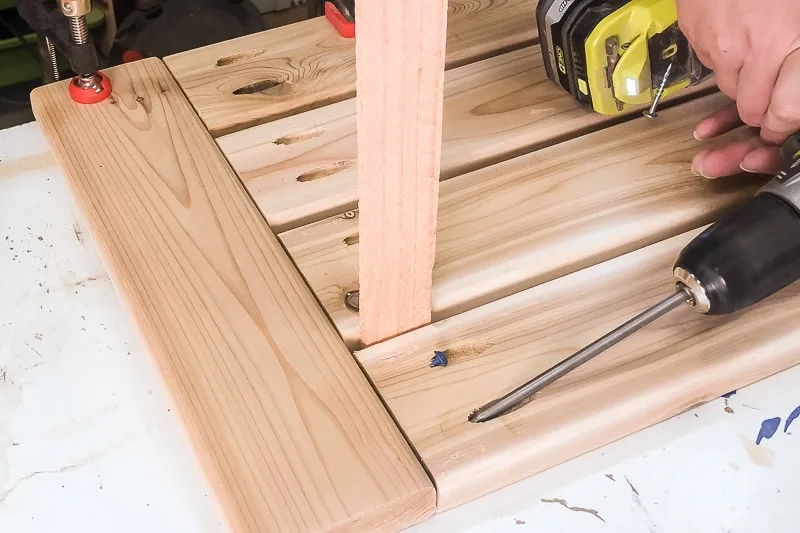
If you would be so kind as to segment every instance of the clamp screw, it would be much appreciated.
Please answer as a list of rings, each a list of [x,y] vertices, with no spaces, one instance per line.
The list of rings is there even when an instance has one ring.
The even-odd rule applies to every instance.
[[[61,0],[60,5],[62,13],[69,18],[69,22],[72,39],[74,44],[81,45],[88,42],[89,36],[88,25],[85,16],[91,12],[91,0]]]
[[[53,41],[46,35],[43,40],[39,42],[40,50],[40,55],[43,61],[42,70],[43,83],[50,83],[59,80],[60,76],[57,54]]]

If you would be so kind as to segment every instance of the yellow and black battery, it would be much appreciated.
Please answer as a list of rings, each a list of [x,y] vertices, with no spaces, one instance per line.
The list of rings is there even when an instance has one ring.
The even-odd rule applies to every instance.
[[[652,103],[663,85],[662,98],[666,98],[687,87],[700,83],[712,74],[702,65],[678,26],[676,0],[540,0],[537,7],[537,20],[543,57],[548,77],[573,96],[579,102],[604,115],[616,115]]]

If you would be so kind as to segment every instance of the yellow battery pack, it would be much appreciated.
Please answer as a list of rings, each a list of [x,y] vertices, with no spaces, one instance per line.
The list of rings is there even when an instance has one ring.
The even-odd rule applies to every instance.
[[[633,108],[651,104],[660,92],[664,99],[685,88],[702,82],[712,73],[702,65],[678,26],[676,0],[540,0],[537,10],[540,39],[548,77],[571,94],[581,103],[604,115],[620,114]]]

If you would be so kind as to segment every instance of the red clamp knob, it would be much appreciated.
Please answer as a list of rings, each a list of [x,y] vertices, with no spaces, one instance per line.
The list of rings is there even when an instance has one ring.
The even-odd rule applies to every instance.
[[[98,71],[93,75],[94,79],[92,84],[83,83],[80,77],[73,78],[69,84],[69,92],[71,97],[75,102],[83,104],[91,104],[98,103],[106,99],[112,93],[112,87],[109,78]]]
[[[325,15],[326,17],[341,36],[345,38],[355,38],[355,22],[347,19],[331,1],[325,1]]]

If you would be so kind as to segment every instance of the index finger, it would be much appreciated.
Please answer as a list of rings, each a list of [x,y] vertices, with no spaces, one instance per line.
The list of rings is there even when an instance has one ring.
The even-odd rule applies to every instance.
[[[761,126],[761,136],[766,142],[774,144],[781,144],[792,134],[800,128],[800,98],[798,98],[797,89],[800,85],[800,49],[789,54],[784,61],[771,96],[770,104]]]

